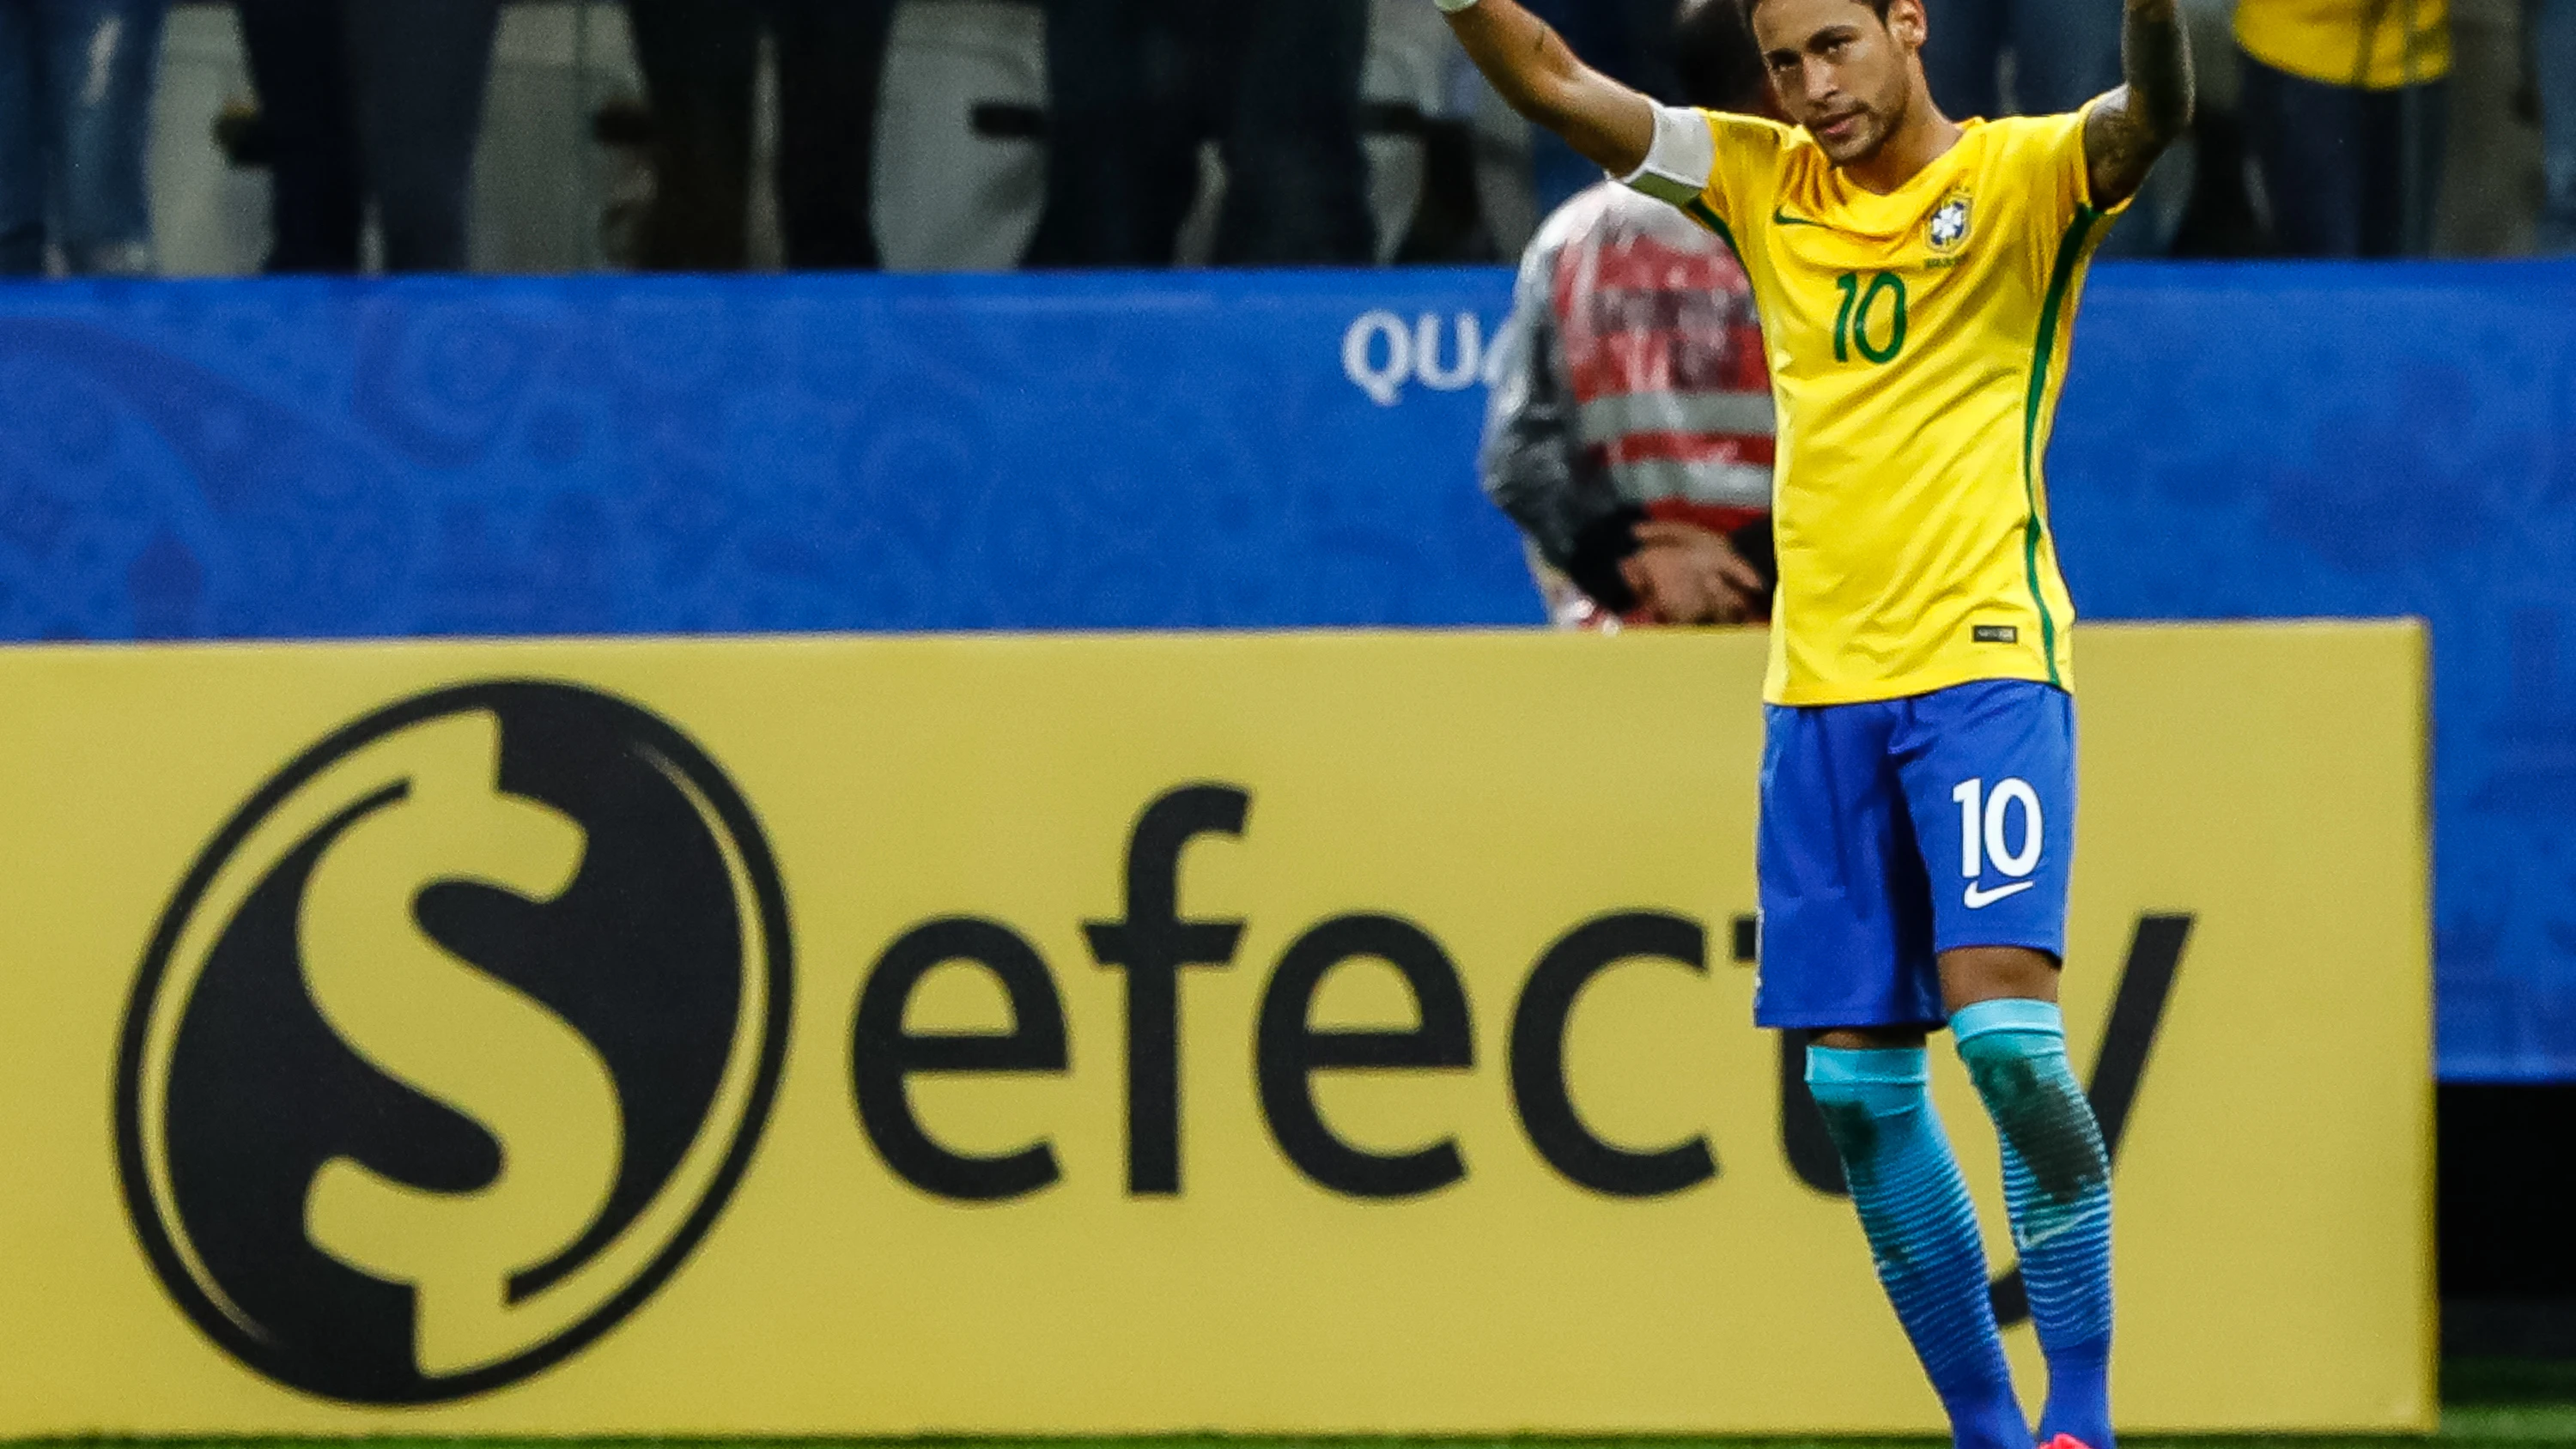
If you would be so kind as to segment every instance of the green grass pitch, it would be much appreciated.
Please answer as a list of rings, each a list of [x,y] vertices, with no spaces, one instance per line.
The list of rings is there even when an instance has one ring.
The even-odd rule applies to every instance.
[[[357,1440],[71,1440],[34,1442],[83,1449],[178,1449],[480,1449],[1947,1449],[1947,1441],[1919,1440],[1593,1439],[1501,1440],[1337,1439],[1313,1440],[1176,1437],[1144,1439],[1007,1440],[781,1441],[643,1439],[510,1441],[373,1438]],[[2421,1444],[2464,1449],[2530,1449],[2544,1445],[2576,1445],[2576,1405],[2476,1406],[2446,1409],[2442,1431],[2435,1439],[2310,1436],[2263,1438],[2217,1437],[2123,1439],[2123,1449],[2398,1449]]]
[[[1230,1439],[1191,1436],[1153,1439],[814,1441],[628,1439],[519,1441],[381,1438],[361,1440],[60,1440],[29,1443],[93,1449],[166,1449],[201,1445],[208,1449],[1947,1449],[1932,1440],[1575,1439],[1524,1440],[1446,1439]],[[2444,1365],[2441,1432],[2433,1439],[2330,1436],[2133,1438],[2123,1440],[2123,1449],[2395,1449],[2426,1443],[2446,1449],[2525,1449],[2545,1445],[2576,1446],[2576,1363],[2456,1360]]]

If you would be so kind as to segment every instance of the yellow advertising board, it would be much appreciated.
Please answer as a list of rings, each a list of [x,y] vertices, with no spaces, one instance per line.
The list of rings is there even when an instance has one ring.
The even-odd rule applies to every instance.
[[[1420,635],[465,644],[13,651],[0,656],[0,986],[0,1435],[1888,1432],[1938,1425],[1782,1044],[1751,1029],[1759,638]],[[2409,626],[2089,630],[2068,1000],[2074,1053],[2117,1143],[2120,1416],[2135,1429],[2423,1429],[2433,1422],[2424,640]],[[2007,1271],[1994,1139],[1946,1049],[1938,1089]],[[2024,1323],[2010,1345],[2035,1399],[2038,1358]]]

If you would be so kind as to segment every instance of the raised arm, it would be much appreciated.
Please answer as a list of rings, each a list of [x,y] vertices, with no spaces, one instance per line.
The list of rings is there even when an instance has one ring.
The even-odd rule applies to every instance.
[[[2190,125],[2195,105],[2193,67],[2177,0],[2127,0],[2123,50],[2125,84],[2099,101],[2089,113],[2084,137],[2092,196],[2095,206],[2108,210],[2130,199],[2142,188],[2156,159]]]
[[[1584,65],[1552,29],[1513,0],[1438,0],[1450,24],[1477,66],[1518,113],[1561,136],[1574,150],[1616,176],[1629,176],[1645,163],[1655,139],[1655,106],[1646,96]]]

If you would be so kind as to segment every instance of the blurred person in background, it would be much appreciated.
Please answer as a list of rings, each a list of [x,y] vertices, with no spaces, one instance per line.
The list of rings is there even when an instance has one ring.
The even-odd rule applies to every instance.
[[[1549,217],[1523,263],[1490,410],[1482,467],[1487,491],[1523,531],[1551,620],[1563,628],[1617,628],[1621,623],[1734,624],[1767,618],[1777,576],[1770,531],[1775,406],[1749,280],[1725,241],[1665,203],[1603,177]],[[1778,119],[1763,62],[1735,0],[1684,0],[1669,51],[1685,104]]]
[[[1539,0],[1528,7],[1558,31],[1596,69],[1650,95],[1669,101],[1678,97],[1678,82],[1670,52],[1675,14],[1671,0]],[[1602,179],[1599,171],[1553,134],[1537,127],[1532,138],[1533,179],[1540,212],[1551,212]]]
[[[653,116],[656,197],[644,226],[641,263],[655,270],[730,271],[747,266],[756,84],[763,33],[775,44],[780,131],[777,192],[786,265],[799,270],[866,270],[881,265],[872,207],[876,123],[896,0],[627,0],[627,10]]]
[[[148,275],[156,268],[145,175],[161,37],[168,0],[0,0],[0,276],[44,275],[50,246],[72,274]]]
[[[2328,258],[2423,256],[2429,253],[2447,130],[2447,82],[2452,60],[2448,0],[2240,0],[2234,26],[2243,58],[2243,111],[2280,251],[2290,256]]]
[[[1046,212],[1027,259],[1039,267],[1159,267],[1173,265],[1182,228],[1199,195],[1201,143],[1212,138],[1220,148],[1227,180],[1212,258],[1219,266],[1365,264],[1375,259],[1376,236],[1360,129],[1360,98],[1369,31],[1368,0],[1046,0],[1051,152]]]
[[[2545,147],[2546,194],[2537,237],[2542,251],[2576,254],[2576,0],[2527,0],[2526,23],[2539,94]]]
[[[353,273],[361,269],[367,214],[372,203],[387,272],[453,272],[467,269],[470,187],[498,23],[498,0],[236,0],[271,157],[273,248],[266,266],[270,273]]]

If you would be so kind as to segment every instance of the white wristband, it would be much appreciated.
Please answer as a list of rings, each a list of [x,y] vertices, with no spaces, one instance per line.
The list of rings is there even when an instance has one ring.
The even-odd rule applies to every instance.
[[[1438,7],[1443,13],[1456,13],[1470,8],[1479,3],[1479,0],[1434,0]]]

